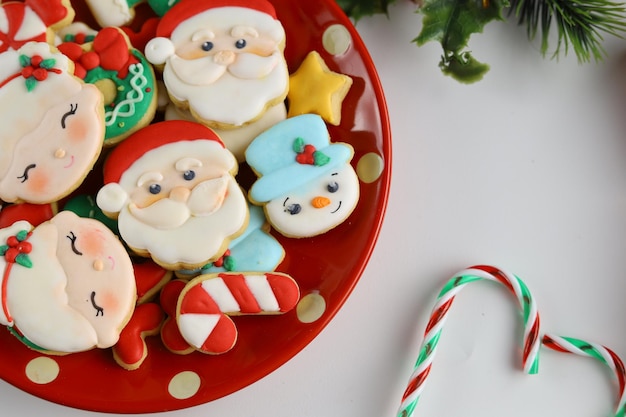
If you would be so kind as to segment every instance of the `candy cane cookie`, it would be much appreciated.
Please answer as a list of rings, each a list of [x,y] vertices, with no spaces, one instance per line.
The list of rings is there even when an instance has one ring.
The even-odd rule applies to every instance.
[[[461,271],[453,276],[445,285],[439,294],[425,331],[423,340],[419,350],[419,355],[407,387],[404,393],[398,413],[398,417],[407,417],[411,415],[423,390],[425,382],[430,372],[433,360],[441,333],[449,310],[458,292],[468,284],[475,281],[484,280],[497,282],[505,286],[517,299],[518,303],[522,310],[524,319],[523,354],[523,367],[525,372],[531,374],[538,373],[538,354],[540,345],[539,330],[540,320],[535,301],[524,282],[517,277],[492,266],[478,265]]]
[[[29,42],[43,42],[52,43],[54,39],[54,31],[72,23],[75,13],[69,0],[27,0],[23,2],[13,1],[6,2],[0,5],[0,53],[9,50],[16,50]]]
[[[279,314],[289,311],[296,306],[300,296],[299,285],[289,276],[282,273],[252,273],[223,273],[202,275],[190,281],[179,296],[176,312],[176,320],[183,338],[198,351],[209,354],[219,354],[227,352],[235,345],[237,338],[237,330],[235,324],[229,316]]]

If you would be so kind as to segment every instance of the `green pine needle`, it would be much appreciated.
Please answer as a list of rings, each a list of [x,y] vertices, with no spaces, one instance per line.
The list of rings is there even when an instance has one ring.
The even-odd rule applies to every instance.
[[[519,24],[526,24],[528,37],[533,40],[540,29],[541,35],[541,54],[547,54],[549,47],[549,35],[552,28],[556,29],[558,34],[556,48],[552,57],[568,54],[571,46],[580,62],[602,61],[606,53],[602,46],[603,34],[607,34],[621,38],[626,30],[626,9],[623,3],[619,3],[608,0],[586,0],[581,2],[569,0],[511,0],[510,12],[517,18]]]

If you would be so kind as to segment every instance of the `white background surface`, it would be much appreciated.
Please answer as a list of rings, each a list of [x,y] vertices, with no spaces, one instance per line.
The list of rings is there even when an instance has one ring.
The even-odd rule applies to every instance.
[[[410,42],[420,32],[421,16],[413,14],[414,5],[403,1],[391,8],[389,20],[384,16],[362,19],[357,26],[377,66],[387,98],[393,136],[393,179],[386,220],[372,259],[351,297],[329,326],[300,354],[263,380],[230,396],[199,407],[158,415],[176,417],[216,416],[231,417],[394,417],[417,354],[422,334],[440,288],[453,273],[474,264],[485,263],[499,266],[523,278],[537,301],[542,320],[542,331],[598,342],[626,358],[626,148],[626,41],[608,37],[604,44],[609,56],[603,64],[579,65],[573,55],[556,61],[542,58],[536,45],[527,41],[525,29],[512,22],[489,23],[484,33],[473,37],[470,45],[477,59],[492,65],[484,80],[467,86],[442,75],[437,66],[441,52],[438,43],[419,48]],[[413,415],[441,417],[465,415],[486,417],[559,416],[612,416],[618,392],[612,372],[596,360],[542,350],[539,375],[529,376],[521,371],[522,320],[514,298],[499,284],[478,281],[463,289],[452,307],[427,386]],[[51,404],[0,382],[0,410],[3,416],[104,416]]]

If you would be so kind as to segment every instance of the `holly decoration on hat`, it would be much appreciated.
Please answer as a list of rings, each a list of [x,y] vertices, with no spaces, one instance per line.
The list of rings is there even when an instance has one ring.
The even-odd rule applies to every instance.
[[[555,0],[413,0],[423,17],[421,32],[413,41],[419,46],[431,41],[439,42],[444,50],[439,65],[443,73],[450,76],[463,83],[472,83],[482,79],[489,69],[488,65],[475,59],[467,48],[471,35],[482,32],[485,25],[490,22],[504,20],[503,15],[513,16],[520,25],[527,25],[527,34],[530,40],[535,39],[537,32],[541,33],[541,52],[545,57],[549,48],[550,29],[557,29],[556,47],[553,58],[566,54],[571,46],[579,62],[601,61],[606,54],[602,46],[603,35],[608,34],[621,37],[626,33],[626,8],[623,3],[610,0],[589,0],[585,1]],[[364,16],[379,13],[388,13],[388,7],[397,0],[336,0],[349,16],[356,20]]]
[[[322,152],[317,150],[314,146],[310,144],[306,144],[303,138],[298,137],[294,140],[293,149],[296,154],[296,161],[301,164],[319,166],[323,166],[330,162],[330,158]]]

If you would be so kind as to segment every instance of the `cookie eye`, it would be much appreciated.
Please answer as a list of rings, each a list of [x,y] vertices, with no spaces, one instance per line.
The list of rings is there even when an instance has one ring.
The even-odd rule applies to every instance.
[[[247,44],[248,43],[244,40],[246,39],[240,39],[236,41],[235,45],[237,49],[243,49]]]
[[[339,188],[339,184],[338,183],[333,181],[333,182],[328,183],[327,188],[328,192],[333,193],[337,192]]]
[[[190,181],[194,179],[196,175],[194,170],[188,170],[183,173],[183,177],[186,181]]]
[[[207,52],[213,49],[214,45],[212,42],[208,41],[206,42],[205,42],[201,45],[201,49],[206,52]]]
[[[77,238],[73,232],[71,230],[68,235],[66,237],[70,240],[71,246],[71,250],[77,255],[81,256],[84,254],[78,250],[76,246],[76,242]]]
[[[292,215],[295,215],[301,212],[301,205],[296,203],[297,204],[291,204],[286,207],[285,212],[287,212]]]
[[[151,194],[155,194],[155,195],[160,193],[161,191],[161,186],[158,184],[153,184],[149,186],[149,191]]]
[[[29,178],[29,176],[28,174],[30,170],[36,168],[36,164],[29,164],[25,169],[22,175],[18,177],[17,178],[21,180],[21,184],[22,183],[26,182]]]
[[[68,117],[73,115],[76,114],[76,113],[78,105],[77,103],[75,104],[70,104],[70,110],[63,115],[61,121],[61,125],[64,130],[66,127],[66,120]]]

